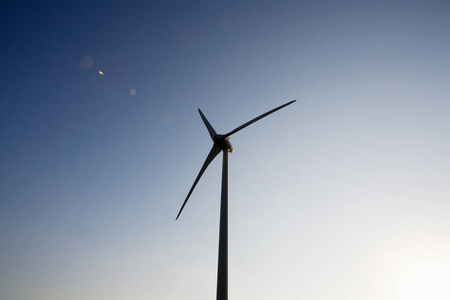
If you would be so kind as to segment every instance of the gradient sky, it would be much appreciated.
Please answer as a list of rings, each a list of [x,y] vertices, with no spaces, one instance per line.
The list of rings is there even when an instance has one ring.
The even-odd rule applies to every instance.
[[[212,144],[196,109],[200,107],[217,131],[224,133],[277,106],[296,98],[298,102],[246,128],[231,138],[235,151],[229,158],[229,298],[237,300],[309,299],[382,300],[450,299],[450,5],[448,1],[280,1],[119,1],[0,1],[0,300],[30,300],[215,299],[221,163],[217,158],[206,171],[178,221],[174,219]]]

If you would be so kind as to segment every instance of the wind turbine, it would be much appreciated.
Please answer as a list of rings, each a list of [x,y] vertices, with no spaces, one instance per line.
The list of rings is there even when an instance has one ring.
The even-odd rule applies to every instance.
[[[233,148],[229,140],[230,136],[234,134],[255,122],[295,102],[297,100],[294,100],[269,111],[255,118],[248,122],[225,134],[217,134],[200,109],[198,109],[201,117],[204,123],[207,128],[213,142],[213,145],[201,169],[179,211],[176,220],[178,219],[194,189],[206,169],[216,156],[223,151],[222,182],[220,217],[218,266],[217,289],[216,300],[227,300],[228,296],[228,152],[233,153]]]

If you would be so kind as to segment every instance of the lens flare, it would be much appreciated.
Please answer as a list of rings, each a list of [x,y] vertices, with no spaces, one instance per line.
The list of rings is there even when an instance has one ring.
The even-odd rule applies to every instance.
[[[91,68],[93,66],[94,62],[94,61],[91,55],[85,54],[79,64],[79,67],[82,69],[87,70]]]
[[[100,75],[104,75],[104,73],[103,72],[99,70],[98,72]]]

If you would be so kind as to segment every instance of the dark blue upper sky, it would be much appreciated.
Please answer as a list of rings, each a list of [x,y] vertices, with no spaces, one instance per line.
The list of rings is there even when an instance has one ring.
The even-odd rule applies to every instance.
[[[183,298],[208,299],[214,296],[221,164],[218,158],[206,172],[177,223],[173,220],[210,148],[210,138],[196,110],[200,107],[218,132],[226,132],[268,110],[296,98],[298,102],[249,127],[231,138],[235,151],[230,158],[230,298],[237,299],[447,299],[450,294],[449,217],[450,147],[450,4],[446,1],[121,1],[1,1],[0,10],[0,299],[176,299]]]

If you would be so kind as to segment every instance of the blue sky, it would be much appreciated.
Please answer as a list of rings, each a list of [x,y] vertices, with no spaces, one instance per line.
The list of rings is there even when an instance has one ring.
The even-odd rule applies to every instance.
[[[196,108],[201,108],[217,132],[227,132],[264,112],[295,98],[299,101],[231,137],[235,153],[229,155],[229,299],[448,299],[450,295],[450,120],[450,5],[445,1],[229,1],[225,3],[201,1],[85,1],[61,2],[1,1],[0,14],[0,298],[5,300],[76,299],[208,299],[215,298],[221,165],[219,158],[209,166],[178,221],[174,219],[212,144]]]

